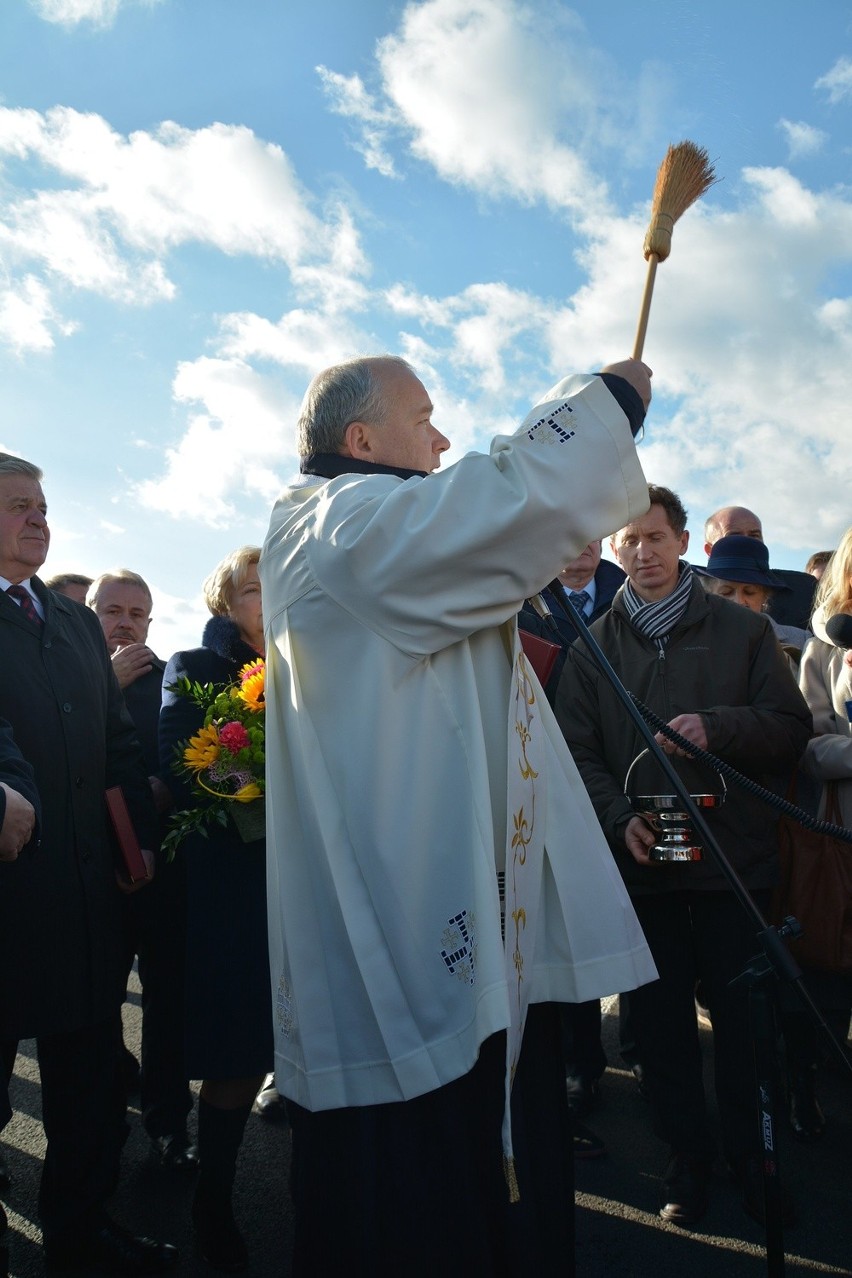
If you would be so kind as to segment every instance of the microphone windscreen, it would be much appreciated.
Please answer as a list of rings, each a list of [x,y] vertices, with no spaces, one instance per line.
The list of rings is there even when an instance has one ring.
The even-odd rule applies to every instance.
[[[852,616],[840,612],[831,617],[826,624],[826,633],[831,643],[841,648],[848,649],[852,648]]]

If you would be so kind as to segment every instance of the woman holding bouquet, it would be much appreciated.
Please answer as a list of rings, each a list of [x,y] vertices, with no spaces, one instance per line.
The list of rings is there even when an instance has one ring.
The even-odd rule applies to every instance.
[[[237,1156],[252,1103],[271,1064],[273,1055],[266,913],[265,838],[245,842],[230,818],[225,827],[212,823],[183,840],[176,854],[186,859],[188,886],[186,1045],[188,1077],[202,1080],[198,1115],[199,1177],[192,1208],[198,1253],[213,1267],[228,1273],[247,1268],[248,1254],[232,1212],[232,1191]],[[264,649],[261,597],[257,568],[259,547],[244,547],[227,556],[204,582],[203,592],[212,616],[205,627],[200,648],[176,653],[166,667],[160,727],[161,764],[171,780],[176,810],[198,807],[197,793],[172,769],[188,739],[199,732],[204,722],[204,708],[175,687],[182,679],[194,684],[235,685],[245,664],[257,662]],[[233,804],[228,807],[246,809],[254,805]]]

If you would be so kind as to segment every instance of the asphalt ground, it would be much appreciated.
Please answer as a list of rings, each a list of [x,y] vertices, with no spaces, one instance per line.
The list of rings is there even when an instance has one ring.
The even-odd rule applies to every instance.
[[[761,1228],[743,1213],[735,1187],[720,1167],[714,1177],[710,1208],[698,1227],[688,1231],[662,1222],[657,1215],[658,1178],[664,1167],[666,1151],[651,1133],[648,1112],[629,1071],[618,1068],[617,1019],[612,999],[605,1005],[604,1040],[611,1065],[602,1081],[600,1103],[586,1122],[607,1143],[607,1156],[577,1163],[577,1275],[583,1278],[758,1278],[767,1271]],[[820,1274],[852,1274],[852,1083],[827,1068],[820,1073],[818,1088],[828,1127],[819,1143],[802,1145],[779,1123],[782,1175],[797,1204],[798,1223],[785,1232],[786,1276],[798,1278]],[[260,1278],[288,1278],[291,1268],[292,1219],[287,1188],[290,1146],[288,1128],[251,1116],[241,1154],[234,1207],[251,1252],[250,1275]],[[40,1120],[40,1094],[34,1042],[22,1044],[10,1090],[15,1116],[0,1138],[14,1181],[4,1200],[11,1223],[10,1274],[17,1278],[44,1274],[35,1205],[44,1143]],[[178,1245],[182,1257],[173,1275],[211,1278],[212,1271],[194,1258],[189,1220],[192,1178],[160,1168],[152,1156],[136,1110],[131,1109],[132,1131],[124,1152],[122,1181],[109,1209],[120,1224]],[[126,1041],[133,1050],[139,1050],[139,987],[134,973],[125,1014]],[[709,1065],[713,1033],[702,1029],[705,1062]],[[438,1278],[460,1278],[449,1265]]]

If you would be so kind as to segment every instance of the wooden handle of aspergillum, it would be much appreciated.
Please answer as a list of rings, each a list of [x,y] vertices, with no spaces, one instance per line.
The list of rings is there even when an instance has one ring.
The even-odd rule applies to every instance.
[[[634,359],[641,359],[643,351],[649,316],[658,259],[657,254],[651,253],[648,259],[648,269],[632,355]]]

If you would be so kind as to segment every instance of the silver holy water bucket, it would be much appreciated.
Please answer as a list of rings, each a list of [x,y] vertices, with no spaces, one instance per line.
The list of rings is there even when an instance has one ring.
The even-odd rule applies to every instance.
[[[674,794],[642,794],[631,796],[628,789],[631,775],[636,764],[649,752],[646,747],[631,763],[624,781],[624,793],[630,800],[635,811],[642,816],[657,834],[657,842],[649,850],[649,861],[662,863],[695,862],[703,859],[703,848],[696,840],[690,824],[690,814],[685,812],[680,797]],[[719,808],[725,801],[727,789],[723,776],[717,771],[716,775],[721,785],[721,793],[692,793],[691,797],[696,806],[702,809]]]

